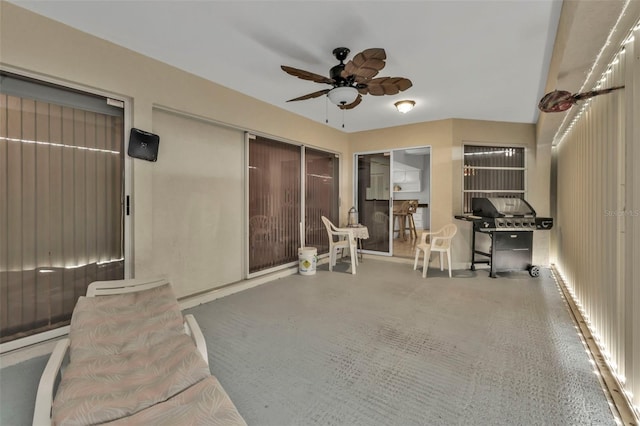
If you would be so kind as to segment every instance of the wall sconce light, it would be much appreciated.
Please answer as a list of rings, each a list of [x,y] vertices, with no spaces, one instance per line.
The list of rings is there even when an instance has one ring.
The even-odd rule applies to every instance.
[[[398,110],[398,111],[402,113],[406,113],[413,109],[415,105],[415,101],[411,100],[402,100],[395,103],[394,104]]]

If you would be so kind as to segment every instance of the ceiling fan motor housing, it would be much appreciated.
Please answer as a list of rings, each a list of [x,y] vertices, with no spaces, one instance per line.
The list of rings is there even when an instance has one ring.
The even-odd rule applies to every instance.
[[[335,86],[337,87],[346,86],[350,85],[349,81],[342,76],[342,73],[344,69],[345,65],[341,63],[332,67],[330,70],[330,78],[334,80],[335,82]]]
[[[347,57],[350,52],[350,49],[345,47],[338,47],[333,50],[333,54],[340,63],[341,64],[336,65],[330,69],[330,78],[335,81],[335,87],[351,86],[352,82],[350,82],[341,75],[345,67],[344,61]]]
[[[350,52],[350,49],[345,47],[338,47],[333,50],[333,55],[341,62],[343,62],[347,57]]]

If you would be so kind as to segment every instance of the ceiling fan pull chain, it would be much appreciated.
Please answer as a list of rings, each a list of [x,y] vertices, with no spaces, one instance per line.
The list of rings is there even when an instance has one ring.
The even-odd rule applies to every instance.
[[[344,128],[345,127],[344,123],[345,109],[341,109],[342,111],[342,128]]]
[[[325,123],[328,124],[328,104],[329,100],[328,96],[329,95],[325,96],[326,101],[325,104]]]

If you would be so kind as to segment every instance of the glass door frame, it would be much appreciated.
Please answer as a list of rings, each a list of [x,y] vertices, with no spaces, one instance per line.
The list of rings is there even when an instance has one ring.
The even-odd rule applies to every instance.
[[[394,224],[395,220],[393,216],[394,200],[393,182],[394,173],[395,153],[401,151],[426,149],[429,157],[427,167],[429,173],[423,173],[421,177],[422,184],[426,186],[429,196],[429,211],[426,223],[423,223],[423,229],[431,229],[431,216],[430,212],[432,208],[431,203],[432,194],[431,192],[433,153],[433,147],[429,144],[412,146],[397,148],[392,148],[380,150],[355,152],[353,160],[353,205],[358,206],[358,158],[360,155],[379,154],[389,154],[389,207],[389,227],[388,231],[389,239],[389,247],[387,252],[383,252],[372,250],[363,250],[364,253],[387,256],[394,256],[393,250],[394,234]],[[372,235],[371,229],[369,234]]]
[[[42,84],[48,83],[70,92],[74,90],[103,97],[111,105],[123,109],[123,149],[125,154],[122,159],[123,163],[121,197],[121,209],[123,216],[122,242],[124,261],[124,279],[132,278],[134,271],[133,210],[133,159],[126,154],[128,148],[130,131],[133,126],[133,115],[132,98],[72,82],[62,80],[32,71],[24,70],[10,66],[2,65],[0,71],[33,80],[37,83]],[[45,331],[19,338],[0,344],[0,355],[19,349],[44,342],[67,335],[69,331],[69,324]]]
[[[393,216],[393,195],[391,184],[392,184],[393,168],[393,149],[386,149],[384,150],[367,151],[355,152],[353,155],[353,172],[353,205],[360,211],[358,200],[359,175],[358,170],[358,162],[359,156],[365,155],[380,154],[389,156],[389,176],[388,180],[389,190],[389,196],[387,208],[389,217],[387,235],[389,236],[388,241],[388,249],[386,252],[367,249],[362,250],[363,253],[385,256],[393,256],[393,225],[394,221]],[[372,230],[369,230],[370,238],[372,235]]]

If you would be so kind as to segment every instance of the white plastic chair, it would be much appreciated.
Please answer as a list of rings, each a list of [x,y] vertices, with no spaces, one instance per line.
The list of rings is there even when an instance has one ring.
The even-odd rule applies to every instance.
[[[350,252],[352,274],[356,274],[356,266],[358,262],[356,254],[356,240],[351,231],[341,230],[334,226],[330,220],[324,216],[322,216],[322,220],[327,230],[329,242],[329,252],[330,256],[329,265],[329,269],[331,272],[337,261],[337,251],[348,248]],[[333,239],[337,236],[337,240]]]
[[[432,232],[426,231],[422,233],[420,243],[416,245],[416,252],[413,270],[416,270],[421,249],[424,253],[423,268],[422,276],[426,279],[426,277],[430,256],[432,252],[440,252],[440,270],[443,271],[443,255],[446,251],[447,257],[447,262],[450,279],[451,277],[451,254],[450,249],[452,240],[457,231],[457,226],[454,224],[446,224],[443,228],[436,232]],[[428,235],[430,238],[430,243],[426,242]]]

